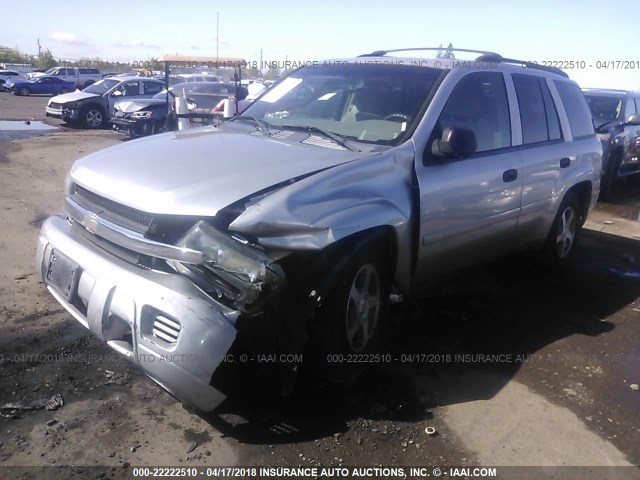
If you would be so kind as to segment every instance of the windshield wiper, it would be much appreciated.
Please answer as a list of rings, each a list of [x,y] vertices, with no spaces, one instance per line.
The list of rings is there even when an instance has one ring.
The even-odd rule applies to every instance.
[[[319,133],[332,140],[336,143],[351,151],[361,151],[351,146],[346,138],[336,133],[325,130],[315,126],[287,125],[279,125],[278,128],[297,130],[305,131],[309,133],[316,132],[314,133]]]
[[[261,131],[265,136],[271,136],[271,132],[269,128],[269,124],[253,116],[244,115],[240,115],[233,118],[233,120],[241,120],[243,119],[251,121],[256,125],[257,129]]]

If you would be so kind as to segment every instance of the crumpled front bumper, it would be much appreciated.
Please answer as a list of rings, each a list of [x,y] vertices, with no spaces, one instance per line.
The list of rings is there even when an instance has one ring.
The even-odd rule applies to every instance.
[[[215,302],[188,280],[180,276],[145,269],[126,262],[105,251],[91,242],[63,217],[50,217],[43,224],[38,242],[37,255],[37,266],[44,284],[57,301],[83,325],[112,348],[141,366],[146,374],[177,398],[204,411],[211,411],[224,400],[225,396],[210,385],[212,374],[223,361],[237,334],[233,323],[238,313]]]

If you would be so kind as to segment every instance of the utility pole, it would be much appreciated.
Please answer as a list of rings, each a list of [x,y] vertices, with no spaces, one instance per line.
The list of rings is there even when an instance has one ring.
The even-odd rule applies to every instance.
[[[260,77],[262,77],[263,61],[263,50],[261,47],[260,52],[260,62],[259,69]]]
[[[219,77],[219,12],[216,12],[216,18],[217,16],[216,23],[216,76]]]
[[[37,41],[38,51],[38,56],[40,59],[41,55],[41,50],[42,52],[41,45],[38,37]]]

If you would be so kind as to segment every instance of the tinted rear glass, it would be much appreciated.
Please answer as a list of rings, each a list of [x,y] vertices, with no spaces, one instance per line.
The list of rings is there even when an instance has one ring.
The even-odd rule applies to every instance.
[[[569,122],[573,138],[577,139],[595,135],[591,113],[588,107],[583,94],[577,85],[562,81],[555,80],[554,82],[557,88],[568,117]]]
[[[547,141],[548,137],[547,119],[543,97],[539,81],[537,76],[518,74],[513,74],[513,79],[518,101],[522,128],[523,142],[525,144]]]

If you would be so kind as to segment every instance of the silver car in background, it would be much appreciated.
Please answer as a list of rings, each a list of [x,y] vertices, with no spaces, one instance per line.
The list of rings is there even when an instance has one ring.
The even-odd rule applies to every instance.
[[[66,214],[45,220],[38,243],[37,264],[48,291],[83,325],[117,351],[138,363],[151,378],[185,403],[204,410],[214,409],[225,396],[216,383],[219,372],[230,366],[229,355],[239,351],[270,353],[273,376],[294,377],[301,355],[322,374],[337,380],[352,378],[359,366],[348,359],[376,353],[382,337],[391,293],[409,295],[460,269],[523,249],[541,250],[550,263],[562,264],[572,255],[581,227],[599,195],[602,150],[583,95],[577,84],[560,71],[484,52],[475,62],[391,56],[385,51],[360,57],[322,62],[298,70],[269,89],[243,113],[219,127],[203,127],[149,137],[100,151],[75,162],[66,185]]]

